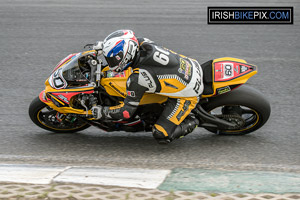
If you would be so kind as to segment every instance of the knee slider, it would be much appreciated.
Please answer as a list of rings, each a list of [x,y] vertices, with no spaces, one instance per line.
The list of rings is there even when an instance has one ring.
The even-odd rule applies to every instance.
[[[171,141],[166,133],[165,129],[163,129],[163,132],[161,128],[160,130],[160,127],[162,128],[161,126],[157,125],[156,123],[152,130],[153,136],[159,144],[167,144],[171,142]],[[158,127],[156,126],[160,126],[159,127]]]
[[[152,131],[153,135],[153,136],[155,139],[159,139],[168,138],[168,134],[165,129],[161,126],[157,124],[156,123],[153,127]]]

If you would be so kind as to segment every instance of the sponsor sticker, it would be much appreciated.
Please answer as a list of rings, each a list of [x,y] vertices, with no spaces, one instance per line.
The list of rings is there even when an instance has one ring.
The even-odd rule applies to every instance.
[[[66,98],[68,97],[66,97],[61,94],[58,95],[59,98],[67,103],[69,103],[68,99]]]
[[[135,92],[133,91],[127,91],[127,96],[134,97],[135,97]]]
[[[151,80],[146,72],[142,72],[140,73],[144,78],[144,79],[146,82],[149,88],[153,88],[154,87],[153,84],[152,80]]]
[[[108,78],[119,77],[126,77],[126,75],[124,71],[122,72],[116,72],[109,70],[111,71],[107,71],[106,73],[106,77]]]
[[[178,70],[179,73],[184,74],[184,77],[187,81],[191,75],[191,64],[187,61],[181,58],[180,59],[180,68]]]
[[[59,89],[65,88],[67,87],[67,83],[63,77],[62,72],[62,68],[60,68],[52,74],[49,78],[49,83],[52,88]]]
[[[225,86],[227,87],[217,88],[217,94],[223,94],[228,92],[231,91],[230,87],[229,86]]]
[[[218,82],[221,81],[226,81],[234,79],[251,72],[251,71],[255,70],[255,66],[245,63],[241,63],[230,61],[221,61],[219,62],[215,62],[214,65],[214,81]]]
[[[240,65],[240,73],[243,73],[247,71],[248,69],[249,68],[243,65]]]

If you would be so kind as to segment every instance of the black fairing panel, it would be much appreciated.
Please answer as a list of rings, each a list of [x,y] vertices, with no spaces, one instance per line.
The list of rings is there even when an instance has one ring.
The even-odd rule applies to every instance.
[[[203,72],[203,76],[204,88],[203,95],[210,95],[214,93],[213,89],[213,85],[212,70],[212,64],[213,60],[209,60],[211,61],[208,61],[202,64],[201,65]]]

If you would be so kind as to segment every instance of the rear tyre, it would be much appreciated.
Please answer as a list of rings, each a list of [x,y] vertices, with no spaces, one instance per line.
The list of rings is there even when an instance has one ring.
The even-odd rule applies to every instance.
[[[89,127],[91,126],[87,123],[77,118],[72,116],[64,115],[54,110],[40,100],[37,96],[31,103],[29,107],[29,115],[32,121],[38,126],[46,130],[47,130],[58,133],[72,133],[80,131]]]
[[[208,112],[220,118],[237,124],[238,128],[233,130],[221,130],[214,128],[205,128],[209,131],[217,134],[224,135],[244,135],[252,132],[262,127],[266,123],[269,118],[271,111],[270,105],[269,101],[265,98],[263,94],[257,90],[245,85],[225,94],[211,98],[210,98],[208,103],[203,104],[202,107]]]

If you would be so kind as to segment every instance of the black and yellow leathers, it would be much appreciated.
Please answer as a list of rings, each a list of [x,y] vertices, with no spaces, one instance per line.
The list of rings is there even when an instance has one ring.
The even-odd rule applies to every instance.
[[[126,87],[127,95],[123,103],[117,106],[109,107],[104,107],[103,113],[106,118],[119,119],[128,119],[134,114],[144,93],[155,93],[169,97],[163,112],[162,114],[154,126],[153,131],[154,137],[160,141],[171,141],[192,131],[197,126],[197,120],[190,118],[185,119],[196,105],[203,90],[202,71],[201,67],[197,61],[182,55],[176,53],[163,47],[158,46],[149,40],[144,38],[139,38],[140,48],[134,61],[131,65],[133,72],[127,80]],[[181,124],[183,121],[188,125]]]

